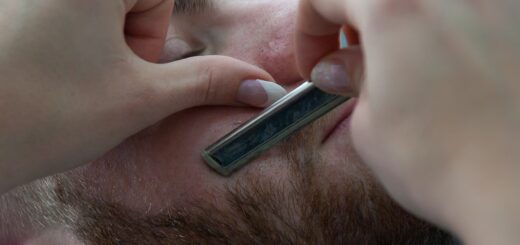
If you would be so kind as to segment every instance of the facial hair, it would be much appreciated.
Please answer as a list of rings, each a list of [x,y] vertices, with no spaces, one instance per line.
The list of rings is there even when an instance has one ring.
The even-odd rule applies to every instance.
[[[354,156],[343,164],[355,164],[364,175],[358,178],[345,177],[328,181],[320,174],[319,167],[326,164],[310,142],[318,122],[284,142],[280,147],[287,154],[277,164],[289,168],[289,176],[284,180],[276,180],[260,177],[240,179],[224,188],[215,190],[216,195],[225,197],[225,205],[207,200],[193,201],[187,208],[169,207],[157,215],[147,216],[103,199],[85,195],[80,183],[64,175],[57,178],[59,198],[59,202],[78,211],[80,217],[73,226],[75,233],[88,244],[455,244],[455,240],[448,234],[427,223],[416,218],[404,211],[390,199],[368,170]]]

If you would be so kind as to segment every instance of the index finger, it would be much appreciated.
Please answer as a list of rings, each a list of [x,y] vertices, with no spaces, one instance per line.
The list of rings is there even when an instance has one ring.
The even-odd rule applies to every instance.
[[[301,0],[300,2],[296,34],[296,54],[298,66],[302,75],[308,79],[313,68],[321,58],[334,51],[339,48],[339,36],[342,26],[347,25],[351,25],[356,26],[355,17],[353,14],[356,7],[358,9],[361,1],[349,0]]]

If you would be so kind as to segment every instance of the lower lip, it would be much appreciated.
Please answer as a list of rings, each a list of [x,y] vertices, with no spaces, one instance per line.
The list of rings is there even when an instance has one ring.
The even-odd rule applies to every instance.
[[[350,128],[351,116],[355,108],[357,100],[354,98],[346,102],[346,105],[339,118],[335,125],[330,129],[326,135],[326,136],[323,141],[323,143],[334,137],[336,135],[343,131]]]

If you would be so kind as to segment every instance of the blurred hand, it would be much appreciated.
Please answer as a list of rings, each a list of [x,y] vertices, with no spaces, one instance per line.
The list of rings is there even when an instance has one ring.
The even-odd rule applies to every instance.
[[[191,107],[208,104],[239,105],[246,103],[255,106],[262,106],[268,96],[260,91],[263,84],[253,81],[242,84],[245,79],[257,79],[272,80],[271,76],[262,70],[234,59],[214,56],[192,58],[165,65],[152,64],[161,54],[173,5],[173,0],[53,0],[40,1],[20,0],[7,0],[0,3],[0,75],[0,193],[37,178],[74,168],[98,157],[131,135],[173,113]]]
[[[520,222],[520,200],[517,189],[520,184],[520,42],[520,2],[503,0],[489,1],[424,0],[420,1],[389,0],[302,0],[300,8],[297,37],[298,61],[302,74],[326,91],[347,95],[359,95],[359,101],[352,120],[352,135],[356,148],[366,162],[375,172],[394,198],[408,209],[458,233],[470,244],[482,244],[519,243],[509,239],[518,236],[517,228]],[[361,39],[360,46],[337,51],[337,37],[342,27],[353,43]]]

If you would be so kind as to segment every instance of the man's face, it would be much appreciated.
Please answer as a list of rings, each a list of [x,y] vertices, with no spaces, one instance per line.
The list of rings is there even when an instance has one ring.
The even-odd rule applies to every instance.
[[[242,169],[230,178],[223,178],[210,169],[200,157],[202,150],[253,116],[259,113],[259,109],[219,106],[189,109],[174,115],[130,140],[103,158],[83,170],[81,174],[93,189],[96,195],[103,193],[105,200],[121,202],[137,211],[157,212],[173,203],[178,205],[197,198],[205,198],[209,195],[214,195],[213,189],[222,187],[239,180],[251,177],[278,180],[288,179],[289,172],[286,149],[279,146]],[[173,13],[168,39],[161,62],[171,62],[189,55],[223,55],[233,57],[258,66],[268,71],[278,83],[290,90],[301,84],[302,80],[296,68],[293,50],[293,28],[298,0],[281,1],[269,0],[212,0],[213,6],[197,13]],[[307,130],[305,146],[309,147],[307,154],[315,151],[328,166],[320,166],[319,170],[327,171],[326,176],[331,176],[341,170],[343,174],[359,178],[365,175],[359,173],[357,157],[350,148],[347,120],[332,134],[332,129],[342,121],[352,108],[352,103],[347,103],[328,119],[323,121],[312,130]],[[105,187],[113,187],[126,192],[115,192]],[[349,160],[350,164],[345,164],[345,160]],[[349,167],[349,172],[343,169]]]
[[[202,150],[233,129],[259,112],[255,109],[220,106],[195,108],[178,113],[128,140],[105,156],[85,167],[48,179],[53,183],[48,191],[60,208],[66,207],[69,214],[57,214],[72,228],[79,238],[101,244],[145,242],[167,244],[183,242],[218,243],[392,243],[420,241],[425,237],[442,239],[444,234],[405,213],[390,200],[359,159],[351,147],[348,116],[354,107],[351,100],[326,117],[261,156],[228,178],[223,178],[214,172],[205,164],[200,156]],[[161,62],[167,63],[193,55],[221,55],[230,56],[258,66],[266,70],[283,86],[290,90],[303,82],[296,69],[293,48],[293,34],[298,0],[213,0],[208,8],[195,11],[177,9],[172,16],[168,39]]]

